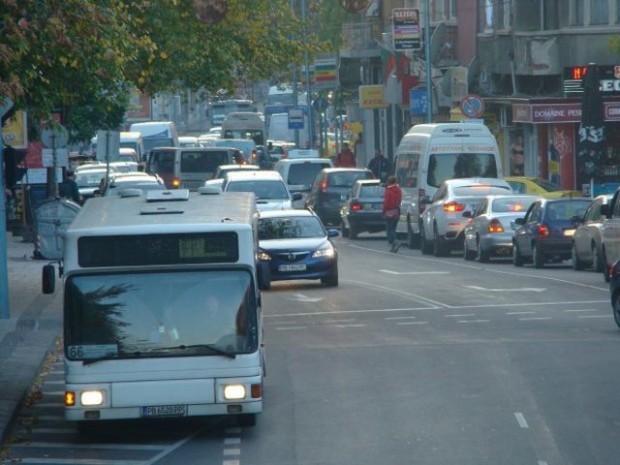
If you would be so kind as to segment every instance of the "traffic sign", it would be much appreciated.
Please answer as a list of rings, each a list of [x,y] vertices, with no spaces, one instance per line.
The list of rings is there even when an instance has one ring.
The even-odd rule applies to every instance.
[[[58,127],[50,128],[45,128],[41,133],[41,141],[46,148],[66,148],[68,141],[68,134],[66,130],[62,125]]]
[[[474,94],[469,94],[462,99],[460,103],[460,107],[463,114],[464,115],[469,118],[477,118],[481,116],[484,112],[485,107],[484,102],[481,97]]]
[[[304,129],[304,120],[303,109],[289,109],[288,116],[288,129]]]

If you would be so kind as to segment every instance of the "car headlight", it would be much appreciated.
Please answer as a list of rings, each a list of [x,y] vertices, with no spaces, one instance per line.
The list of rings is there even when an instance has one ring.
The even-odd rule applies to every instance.
[[[103,404],[103,398],[104,400],[103,392],[98,390],[94,390],[92,391],[83,391],[80,396],[80,402],[82,406],[95,406]]]
[[[334,247],[330,244],[327,245],[315,251],[312,256],[314,258],[331,258],[335,256],[335,251]]]
[[[263,250],[259,250],[257,254],[257,256],[258,260],[263,261],[269,261],[271,260],[271,256],[267,252]]]

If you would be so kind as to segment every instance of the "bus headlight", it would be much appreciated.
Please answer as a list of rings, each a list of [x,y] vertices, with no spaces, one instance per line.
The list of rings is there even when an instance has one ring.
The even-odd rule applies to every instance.
[[[239,400],[245,398],[246,394],[245,386],[240,384],[233,384],[224,386],[224,398],[227,400]]]
[[[80,401],[81,405],[86,406],[95,406],[103,404],[103,398],[104,400],[103,392],[98,390],[92,391],[83,391],[80,396]]]

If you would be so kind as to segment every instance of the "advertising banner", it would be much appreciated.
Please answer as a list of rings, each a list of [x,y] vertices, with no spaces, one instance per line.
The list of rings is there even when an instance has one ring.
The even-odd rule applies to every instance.
[[[420,31],[419,10],[408,8],[393,8],[392,25],[393,48],[398,51],[420,49],[421,45],[420,36]]]

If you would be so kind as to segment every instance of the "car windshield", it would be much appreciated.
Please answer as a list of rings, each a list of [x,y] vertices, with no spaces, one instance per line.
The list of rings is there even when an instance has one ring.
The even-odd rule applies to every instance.
[[[284,200],[289,199],[289,195],[287,189],[282,181],[258,180],[246,180],[242,181],[236,181],[228,182],[226,186],[226,191],[237,192],[252,192],[256,195],[257,199],[261,199]]]
[[[325,237],[326,233],[318,218],[310,216],[306,217],[289,217],[261,218],[259,221],[258,232],[259,240],[285,239],[302,238],[314,238]]]
[[[439,187],[442,182],[449,179],[453,179],[477,177],[497,178],[498,172],[495,159],[495,155],[491,153],[433,153],[429,158],[427,182],[430,186]]]
[[[255,311],[255,299],[251,275],[241,270],[143,272],[138,273],[79,275],[68,278],[65,295],[65,316],[66,322],[65,343],[67,347],[82,347],[81,355],[77,359],[92,359],[107,355],[121,358],[138,356],[145,357],[162,355],[161,350],[167,347],[188,346],[207,344],[232,353],[249,353],[256,350],[257,341]],[[212,352],[197,347],[187,354],[212,355]],[[180,348],[172,355],[178,355]]]

